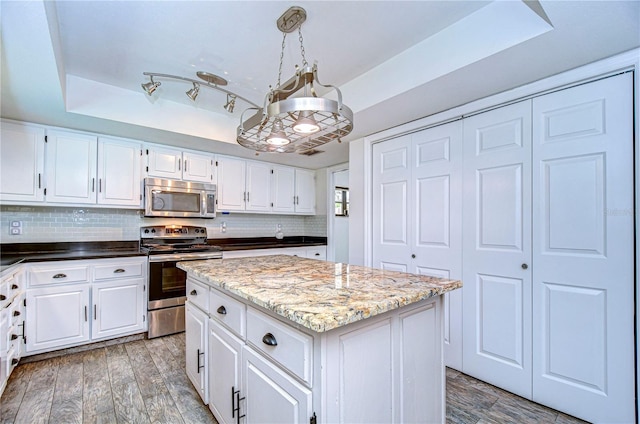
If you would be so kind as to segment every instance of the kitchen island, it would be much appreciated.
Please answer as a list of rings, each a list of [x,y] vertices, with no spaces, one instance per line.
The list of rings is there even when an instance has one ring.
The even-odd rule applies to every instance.
[[[462,282],[289,256],[270,256],[210,261],[179,262],[178,267],[187,272],[187,373],[220,423],[284,422],[288,423],[415,422],[444,422],[444,368],[442,358],[442,294],[462,286]]]

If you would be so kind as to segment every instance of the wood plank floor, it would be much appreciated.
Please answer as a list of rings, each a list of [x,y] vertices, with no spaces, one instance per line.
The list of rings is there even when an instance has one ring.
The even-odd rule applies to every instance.
[[[60,424],[83,423],[165,423],[174,424],[217,423],[208,408],[204,405],[185,374],[185,336],[181,334],[148,340],[138,340],[35,362],[20,364],[14,371],[0,400],[0,423],[50,423]],[[447,369],[447,424],[539,423],[577,424],[581,421],[523,399],[453,370]]]

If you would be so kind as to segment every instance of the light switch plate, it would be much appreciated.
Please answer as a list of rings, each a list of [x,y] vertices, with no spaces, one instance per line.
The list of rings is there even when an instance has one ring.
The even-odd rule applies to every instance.
[[[20,221],[11,221],[11,227],[22,227],[22,222]]]
[[[21,235],[22,233],[22,228],[18,227],[11,227],[10,230],[10,234],[13,235]]]

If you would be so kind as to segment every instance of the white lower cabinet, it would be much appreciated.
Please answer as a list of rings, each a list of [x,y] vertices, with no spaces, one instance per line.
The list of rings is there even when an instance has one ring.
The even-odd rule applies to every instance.
[[[141,330],[144,326],[143,316],[146,312],[145,303],[145,293],[144,286],[138,278],[119,281],[94,283],[92,290],[93,308],[92,337],[93,341],[119,336],[121,334]]]
[[[200,395],[205,404],[208,402],[208,398],[207,385],[208,381],[206,373],[207,367],[207,326],[208,317],[206,313],[194,306],[191,302],[187,301],[185,305],[186,352],[186,374]]]
[[[244,403],[241,387],[242,357],[244,342],[213,319],[209,320],[208,355],[209,370],[208,375],[209,393],[208,402],[211,410],[221,424],[233,423],[237,422],[236,416],[239,412],[239,404]]]
[[[25,334],[26,342],[26,355],[34,354],[106,339],[142,332],[146,330],[146,257],[109,259],[61,261],[29,264],[27,275]]]
[[[60,346],[73,345],[88,342],[90,338],[90,323],[89,319],[90,295],[90,284],[79,284],[68,286],[39,288],[27,291],[26,352],[52,350]]]
[[[240,406],[241,412],[246,415],[246,423],[284,423],[299,424],[308,423],[313,414],[312,391],[300,383],[248,346],[244,346],[242,354],[242,367],[243,383],[241,392],[235,404]]]
[[[187,373],[196,388],[201,392],[203,371],[207,377],[208,396],[205,401],[220,424],[287,423],[307,423],[444,422],[444,368],[442,364],[442,297],[431,298],[407,307],[322,333],[313,332],[189,276],[193,287],[208,285],[210,301],[201,303],[205,311],[187,301]],[[203,349],[207,351],[206,360],[198,358]],[[207,338],[203,346],[202,335],[206,328]],[[208,312],[208,322],[203,322]]]

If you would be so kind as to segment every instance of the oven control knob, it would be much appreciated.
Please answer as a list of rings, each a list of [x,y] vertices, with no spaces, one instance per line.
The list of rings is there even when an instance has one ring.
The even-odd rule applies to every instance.
[[[157,230],[153,229],[152,228],[151,233],[155,233],[156,231]]]
[[[145,234],[148,234],[149,232],[148,228],[147,230],[146,228],[144,231]]]

